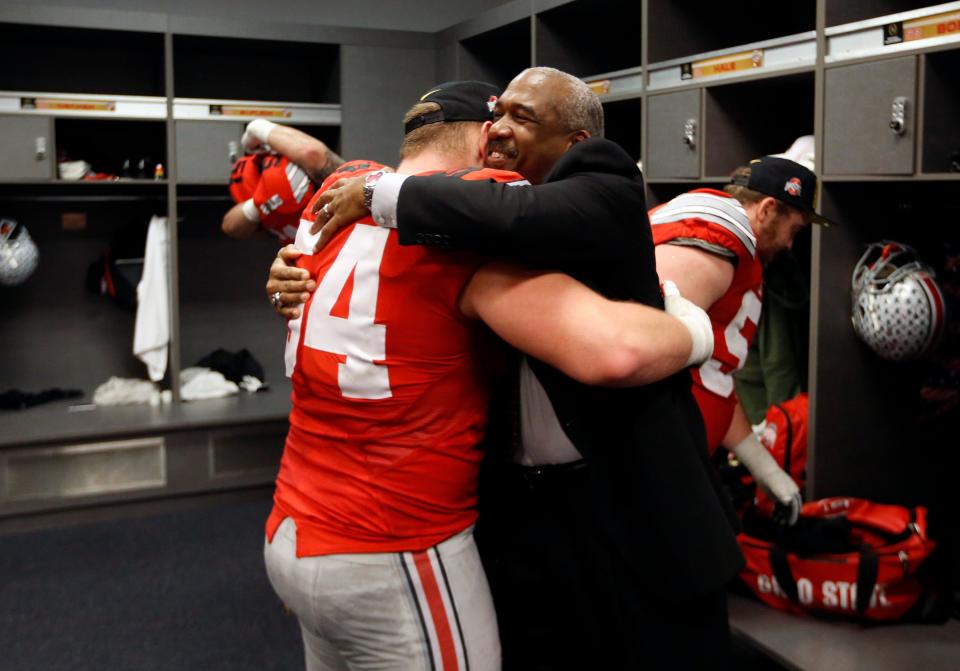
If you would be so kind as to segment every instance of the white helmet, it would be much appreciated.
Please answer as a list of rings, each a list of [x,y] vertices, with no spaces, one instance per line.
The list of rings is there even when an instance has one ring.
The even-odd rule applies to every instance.
[[[0,219],[0,285],[11,286],[23,283],[36,269],[38,262],[38,251],[36,246],[26,229],[15,221],[10,219]]]
[[[915,251],[909,246],[889,241],[871,244],[856,265],[852,278],[853,303],[852,320],[855,333],[879,356],[892,362],[920,358],[933,348],[942,332],[945,321],[944,298],[934,279],[935,272],[919,260]]]

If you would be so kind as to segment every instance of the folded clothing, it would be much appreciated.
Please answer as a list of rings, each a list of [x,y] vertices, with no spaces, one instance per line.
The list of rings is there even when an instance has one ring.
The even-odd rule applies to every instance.
[[[149,403],[156,405],[162,400],[160,391],[156,384],[147,380],[131,378],[122,378],[114,376],[110,378],[104,383],[97,387],[94,393],[93,402],[97,405],[110,406]]]
[[[181,371],[181,398],[185,401],[220,398],[239,393],[238,384],[226,379],[222,373],[203,367],[189,367]]]
[[[237,384],[241,384],[246,376],[254,377],[262,383],[265,379],[264,370],[262,366],[246,348],[234,353],[223,349],[217,349],[199,360],[194,366],[206,367],[223,374],[225,378]]]

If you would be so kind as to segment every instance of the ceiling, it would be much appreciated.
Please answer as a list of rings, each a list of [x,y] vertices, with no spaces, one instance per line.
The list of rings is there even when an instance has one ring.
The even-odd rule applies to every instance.
[[[34,5],[104,10],[115,10],[278,22],[413,31],[436,32],[477,15],[493,7],[504,4],[510,0],[285,0],[281,2],[269,2],[265,0],[55,0]]]

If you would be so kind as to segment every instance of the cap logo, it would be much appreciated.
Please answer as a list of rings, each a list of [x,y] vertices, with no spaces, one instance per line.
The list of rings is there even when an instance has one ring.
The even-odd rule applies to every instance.
[[[440,91],[442,89],[435,89],[425,93],[422,97],[421,95],[420,101],[422,102],[431,95]]]
[[[800,197],[802,190],[801,183],[799,178],[795,177],[790,179],[786,182],[784,186],[784,190],[789,194],[794,197]]]
[[[498,96],[492,95],[488,98],[487,104],[488,110],[492,113],[498,100]]]

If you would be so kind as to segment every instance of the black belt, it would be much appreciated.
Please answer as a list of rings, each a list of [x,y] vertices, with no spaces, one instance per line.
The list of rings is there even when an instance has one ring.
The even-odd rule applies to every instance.
[[[560,485],[575,480],[581,480],[588,472],[588,463],[584,458],[576,461],[558,464],[549,464],[530,466],[515,464],[509,464],[505,467],[510,475],[520,479],[532,490]]]

